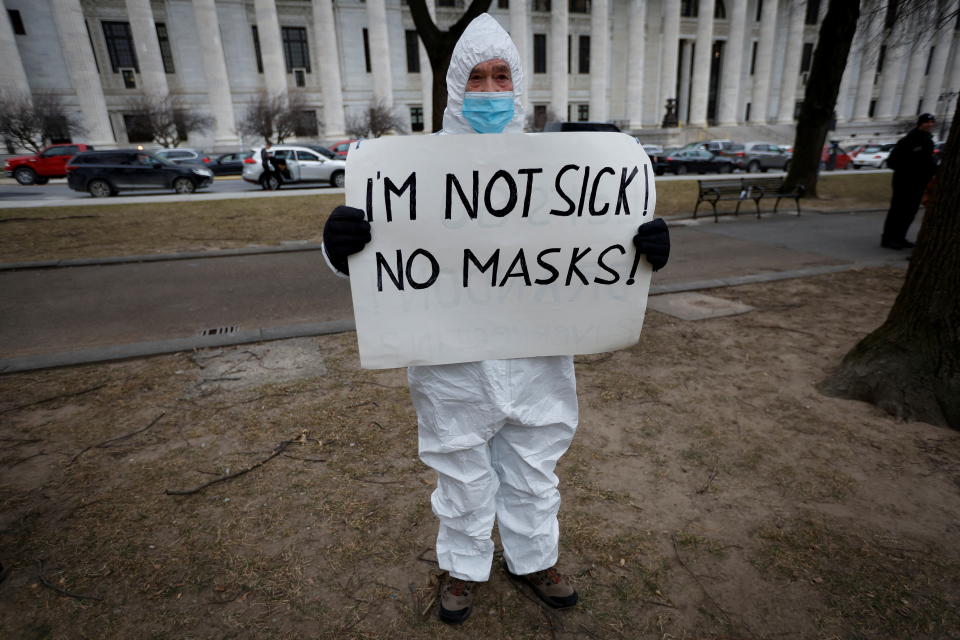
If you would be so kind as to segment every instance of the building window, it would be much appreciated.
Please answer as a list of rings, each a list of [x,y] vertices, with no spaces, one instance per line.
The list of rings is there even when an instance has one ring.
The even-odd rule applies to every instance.
[[[802,99],[795,102],[795,106],[794,113],[793,117],[795,121],[799,119],[800,114],[802,107],[803,103]]]
[[[7,10],[12,29],[15,35],[26,35],[24,24],[19,10],[12,10]]]
[[[295,86],[302,88],[306,86],[306,77],[305,69],[301,68],[294,68],[293,73],[295,82]]]
[[[580,35],[578,42],[578,72],[582,74],[590,74],[590,35]]]
[[[884,65],[886,52],[887,48],[886,45],[881,45],[879,52],[877,65],[876,70],[877,74],[882,73]]]
[[[547,69],[547,38],[546,34],[538,34],[534,33],[534,73],[546,73]]]
[[[714,19],[726,19],[726,11],[725,7],[724,0],[716,0],[714,15]]]
[[[885,24],[885,29],[891,29],[896,21],[898,16],[898,0],[891,0],[886,3]]]
[[[545,12],[549,13],[551,10],[551,0],[533,0],[533,12]]]
[[[745,110],[744,121],[747,122],[750,120],[751,108],[751,104],[749,101],[746,105]]]
[[[281,32],[287,69],[287,73],[292,73],[294,68],[301,68],[310,73],[311,69],[308,42],[307,39],[307,32],[305,27],[282,27]]]
[[[500,9],[504,10],[509,9],[509,0],[498,0],[497,3],[497,8]]]
[[[591,0],[569,0],[569,4],[568,9],[570,13],[590,14],[591,8]]]
[[[929,75],[930,70],[935,50],[935,46],[932,46],[929,52],[928,58],[925,69],[924,76]]]
[[[175,70],[171,47],[165,23],[156,23],[156,30],[159,46],[163,66],[166,74],[174,74]]]
[[[418,41],[418,36],[416,30],[405,30],[407,71],[410,73],[420,73],[420,63]]]
[[[410,113],[411,131],[420,132],[424,130],[423,111],[422,106],[410,106]]]
[[[370,47],[369,46],[369,33],[367,28],[362,28],[363,41],[365,68],[366,72],[371,73]]]
[[[538,104],[533,106],[533,129],[537,131],[542,131],[546,123],[547,115],[547,104]]]
[[[104,21],[102,24],[104,35],[113,72],[119,72],[119,68],[132,68],[139,73],[132,35],[129,22],[114,22]]]
[[[259,73],[263,74],[263,63],[261,50],[258,31],[258,27],[256,25],[252,25],[252,34],[257,68]]]
[[[810,25],[818,25],[820,8],[820,0],[807,0],[806,11],[805,24]]]
[[[800,73],[809,72],[811,67],[814,44],[811,42],[807,42],[803,44]]]
[[[755,71],[755,67],[758,48],[758,42],[754,41],[752,45],[752,49],[750,67],[750,76],[754,75]]]
[[[306,110],[301,112],[299,118],[297,118],[294,134],[297,137],[317,137],[319,133],[317,118],[315,110]]]
[[[699,0],[682,0],[681,9],[681,17],[686,17],[693,18],[698,17],[698,8]]]
[[[762,17],[763,4],[763,0],[757,0],[757,5],[755,19],[756,22],[760,22]]]
[[[876,101],[875,99],[870,101],[870,103],[868,113],[868,117],[872,118],[874,117],[876,108],[877,100]]]
[[[577,117],[578,121],[584,122],[589,121],[589,104],[579,104],[577,107]]]

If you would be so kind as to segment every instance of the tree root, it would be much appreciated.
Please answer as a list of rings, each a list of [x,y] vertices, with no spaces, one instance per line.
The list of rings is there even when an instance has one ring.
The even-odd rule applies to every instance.
[[[175,490],[169,489],[165,490],[165,495],[191,495],[199,492],[212,485],[239,477],[265,464],[283,453],[289,445],[295,443],[295,440],[289,440],[279,443],[268,457],[246,468],[228,475],[222,476],[203,484],[188,490]]]

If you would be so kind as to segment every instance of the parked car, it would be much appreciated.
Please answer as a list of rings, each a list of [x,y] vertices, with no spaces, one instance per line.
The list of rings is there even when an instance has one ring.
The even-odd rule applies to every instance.
[[[870,167],[883,169],[887,167],[887,159],[891,150],[895,147],[895,143],[884,143],[878,144],[867,145],[854,156],[852,160],[853,168],[858,169],[865,167]]]
[[[664,149],[662,145],[650,144],[642,144],[642,146],[645,151],[651,159],[656,156],[663,154]]]
[[[333,152],[338,158],[344,159],[346,158],[351,144],[357,140],[355,139],[339,141],[328,146],[329,150]]]
[[[345,183],[345,159],[329,159],[304,145],[273,145],[271,149],[274,158],[281,160],[287,165],[283,177],[283,184],[290,183],[323,182],[335,187],[343,187]],[[263,168],[260,159],[260,148],[254,148],[252,154],[253,164],[245,161],[242,175],[244,180],[268,189],[275,189],[281,185],[274,178],[270,178],[270,183],[263,179]]]
[[[56,144],[44,148],[39,154],[13,157],[9,158],[5,161],[5,176],[14,178],[20,185],[45,184],[52,178],[64,178],[67,174],[66,167],[70,159],[79,152],[93,150],[94,146],[83,144]]]
[[[253,151],[246,151],[246,152],[222,154],[213,158],[206,166],[212,171],[214,175],[237,175],[242,174],[245,161],[253,156]]]
[[[777,144],[765,142],[749,142],[744,144],[742,150],[736,150],[732,158],[739,168],[743,169],[750,173],[765,172],[771,169],[787,171],[793,154],[786,152]]]
[[[680,149],[703,149],[715,153],[730,150],[736,143],[731,140],[707,140],[705,141],[698,141],[686,144]]]
[[[653,169],[658,176],[668,172],[680,175],[691,173],[697,173],[701,174],[710,172],[721,173],[731,173],[734,168],[734,162],[729,158],[712,153],[704,149],[685,148],[672,153],[656,156]]]
[[[933,154],[934,161],[937,166],[939,166],[945,153],[945,142],[939,142],[935,144]]]
[[[168,160],[177,164],[188,163],[198,163],[209,164],[211,161],[211,156],[202,151],[188,148],[170,148],[168,149],[160,149],[152,151],[156,156]]]
[[[120,149],[107,151],[89,151],[75,155],[66,167],[68,185],[72,190],[89,192],[93,197],[104,197],[116,195],[119,191],[172,189],[178,193],[193,193],[196,189],[209,186],[214,177],[211,169],[194,165],[177,165],[150,152],[133,149]]]
[[[838,146],[836,156],[833,165],[833,170],[844,170],[852,167],[853,158],[846,150]],[[830,162],[830,155],[831,145],[825,145],[822,149],[820,168],[829,170]]]

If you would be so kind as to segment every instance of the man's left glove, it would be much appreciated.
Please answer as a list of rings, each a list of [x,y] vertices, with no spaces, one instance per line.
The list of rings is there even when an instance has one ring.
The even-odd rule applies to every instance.
[[[338,206],[331,213],[324,227],[323,234],[323,245],[331,264],[341,273],[349,275],[348,256],[358,252],[371,240],[370,225],[361,209],[345,206]]]
[[[633,239],[637,252],[646,256],[654,271],[657,271],[667,264],[670,251],[670,241],[668,228],[664,220],[659,217],[640,226],[637,233]]]

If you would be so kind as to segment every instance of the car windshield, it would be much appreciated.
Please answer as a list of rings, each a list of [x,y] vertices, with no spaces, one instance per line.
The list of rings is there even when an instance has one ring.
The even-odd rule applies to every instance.
[[[141,164],[150,165],[155,161],[167,166],[177,166],[172,161],[168,160],[164,157],[150,153],[141,153],[137,155],[137,161]]]
[[[304,145],[308,148],[312,150],[329,159],[335,158],[336,154],[326,147],[318,145]]]

